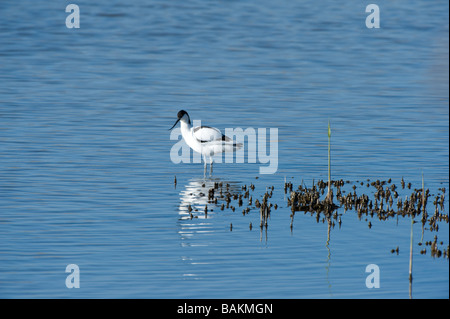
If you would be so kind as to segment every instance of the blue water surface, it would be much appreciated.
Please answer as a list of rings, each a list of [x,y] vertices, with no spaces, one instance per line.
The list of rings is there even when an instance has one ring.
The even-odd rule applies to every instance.
[[[402,177],[416,188],[421,188],[422,176],[432,195],[446,187],[444,214],[448,214],[449,164],[448,1],[376,1],[380,9],[380,29],[366,28],[366,3],[351,1],[177,1],[74,1],[80,8],[80,29],[67,29],[65,8],[70,2],[0,1],[0,298],[409,298],[409,270],[410,218],[383,221],[359,219],[354,211],[339,210],[343,224],[329,229],[327,223],[307,214],[296,214],[293,227],[283,187],[285,179],[299,185],[328,178],[327,125],[331,121],[332,178],[352,181],[362,193],[367,189],[355,182],[392,179],[398,186]],[[259,174],[263,163],[216,163],[212,178],[204,178],[202,163],[174,163],[169,153],[177,141],[170,139],[170,129],[180,108],[188,111],[192,119],[220,128],[277,128],[277,167],[276,174]],[[421,239],[421,223],[415,223],[412,298],[449,298],[449,259],[431,257],[418,243],[432,240],[436,234],[442,250],[448,247],[448,223],[442,222],[438,232],[425,231]],[[271,202],[280,206],[272,211],[267,230],[259,228],[260,216],[256,208],[243,216],[241,207],[222,209],[205,199],[214,182],[228,184],[237,192],[253,183],[252,199],[261,198],[268,187],[274,186]],[[80,268],[80,288],[67,289],[65,268],[72,263]],[[371,263],[380,267],[380,288],[366,288],[366,267]],[[186,210],[189,204],[198,210],[192,220]],[[211,210],[206,219],[202,211],[205,204]],[[399,254],[389,252],[399,246]]]

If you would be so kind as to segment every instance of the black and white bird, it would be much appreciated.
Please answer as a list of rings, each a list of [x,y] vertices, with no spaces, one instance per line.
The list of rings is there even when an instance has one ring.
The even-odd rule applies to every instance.
[[[244,145],[241,143],[236,143],[230,138],[222,134],[219,129],[207,126],[201,126],[193,127],[191,123],[190,118],[187,112],[182,110],[177,113],[177,120],[170,130],[172,130],[180,121],[181,129],[181,133],[184,140],[191,149],[203,155],[204,163],[204,172],[206,175],[207,165],[206,157],[209,156],[210,168],[210,174],[212,174],[213,168],[213,161],[212,156],[226,152],[232,152],[239,149]]]

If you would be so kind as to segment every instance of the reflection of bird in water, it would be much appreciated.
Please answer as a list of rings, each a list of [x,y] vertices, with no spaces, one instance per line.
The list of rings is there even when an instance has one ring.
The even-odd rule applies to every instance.
[[[201,179],[192,179],[186,184],[185,189],[180,192],[180,203],[179,212],[181,219],[190,219],[193,217],[192,213],[199,212],[196,216],[199,218],[204,218],[208,215],[204,214],[205,210],[205,206],[208,206],[208,213],[210,212],[211,207],[216,206],[213,199],[224,200],[226,193],[237,194],[241,190],[239,182],[224,181],[218,178],[203,178]],[[212,198],[209,193],[211,189],[214,189],[214,198]]]
[[[206,157],[209,156],[210,162],[210,174],[212,174],[213,166],[213,161],[212,156],[226,152],[232,152],[237,150],[244,145],[241,143],[236,143],[230,138],[222,134],[219,129],[207,126],[201,126],[193,127],[191,123],[190,118],[187,112],[183,110],[180,110],[177,115],[178,119],[172,127],[171,129],[173,129],[179,121],[180,122],[182,135],[184,140],[188,145],[191,148],[195,151],[203,155],[204,163],[204,174],[206,175],[207,164]]]
[[[179,232],[183,240],[182,246],[189,246],[194,245],[188,240],[193,238],[195,234],[212,232],[212,223],[206,221],[209,216],[214,214],[213,209],[223,205],[225,202],[229,203],[227,199],[234,199],[241,194],[242,190],[241,182],[224,181],[219,178],[204,178],[200,179],[191,179],[180,193],[179,220],[179,225],[181,228]],[[268,239],[267,230],[267,222],[264,226],[261,222],[260,228],[260,241],[262,242],[264,237],[266,244]],[[213,196],[209,196],[212,189],[214,191]],[[194,219],[202,219],[195,222],[191,220]],[[250,221],[250,230],[252,230],[252,224]],[[233,226],[230,223],[230,232]],[[195,245],[206,245],[204,243]],[[206,207],[207,213],[204,212]]]
[[[178,232],[181,237],[181,246],[205,246],[209,245],[205,241],[197,242],[193,239],[197,237],[197,235],[209,233],[214,231],[213,223],[209,222],[206,218],[213,214],[210,209],[218,206],[214,203],[214,199],[208,198],[209,190],[216,187],[214,196],[220,200],[225,200],[225,196],[227,191],[234,194],[240,191],[241,187],[239,182],[232,182],[226,181],[216,178],[210,179],[191,179],[180,193],[179,219],[178,224],[180,228]],[[204,213],[205,211],[205,206],[208,206],[208,215]],[[187,258],[186,256],[181,258]],[[221,192],[223,197],[221,197]]]

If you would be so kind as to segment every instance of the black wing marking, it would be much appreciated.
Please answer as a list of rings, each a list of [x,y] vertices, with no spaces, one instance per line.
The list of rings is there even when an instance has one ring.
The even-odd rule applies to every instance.
[[[224,141],[233,141],[230,138],[222,134],[218,129],[208,126],[198,126],[193,129],[194,133],[201,129],[203,129],[205,128],[213,130],[222,135],[220,139],[208,140],[203,140],[197,139],[198,141],[202,143],[206,143],[208,142],[221,140]]]

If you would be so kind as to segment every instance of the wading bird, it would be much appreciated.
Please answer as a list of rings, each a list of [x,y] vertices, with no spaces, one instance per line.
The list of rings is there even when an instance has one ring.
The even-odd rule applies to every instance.
[[[204,173],[206,176],[207,164],[206,156],[209,156],[210,164],[210,174],[212,174],[213,168],[213,161],[212,156],[226,152],[232,152],[239,149],[244,145],[241,143],[236,143],[230,138],[222,134],[219,129],[207,126],[201,126],[193,127],[191,123],[190,118],[187,112],[182,110],[177,113],[177,120],[170,130],[172,130],[180,121],[181,129],[181,133],[184,140],[191,149],[203,155],[204,163]]]

